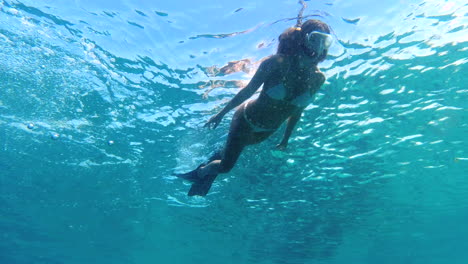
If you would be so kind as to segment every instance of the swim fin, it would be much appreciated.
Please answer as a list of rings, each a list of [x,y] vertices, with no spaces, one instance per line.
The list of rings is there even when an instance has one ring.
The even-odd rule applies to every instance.
[[[186,173],[176,174],[178,173],[173,173],[173,175],[179,178],[181,178],[189,181],[194,183],[202,179],[199,177],[197,172],[199,168],[207,164],[203,163],[197,167],[196,169]]]
[[[206,196],[210,189],[213,183],[217,176],[217,174],[213,174],[211,175],[207,175],[203,178],[198,180],[193,183],[188,193],[188,196],[192,196],[197,195],[202,196]]]
[[[197,195],[202,196],[206,196],[210,189],[214,181],[218,174],[207,175],[203,178],[198,177],[198,173],[197,172],[199,168],[206,165],[212,161],[217,160],[222,158],[223,151],[218,151],[205,162],[199,165],[196,169],[186,173],[178,174],[172,174],[178,177],[189,181],[193,183],[188,193],[188,196],[192,196]]]
[[[194,170],[183,174],[173,174],[178,177],[189,181],[193,183],[188,193],[188,196],[192,196],[197,195],[202,196],[206,196],[213,182],[217,176],[217,174],[209,175],[207,175],[203,178],[198,177],[198,173],[197,172],[200,167],[205,165],[206,164],[201,164],[201,165],[197,167],[198,168]]]

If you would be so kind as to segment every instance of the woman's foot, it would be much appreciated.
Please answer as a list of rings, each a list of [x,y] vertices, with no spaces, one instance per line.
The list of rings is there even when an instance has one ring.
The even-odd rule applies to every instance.
[[[196,169],[198,170],[197,175],[200,178],[198,179],[203,179],[209,175],[216,175],[219,173],[219,169],[221,162],[221,160],[214,160],[209,163],[203,166],[201,166],[198,168]]]
[[[207,164],[203,164],[199,165],[196,169],[186,173],[178,174],[173,174],[176,176],[183,179],[193,182],[197,182],[202,180],[208,176],[209,175],[217,175],[218,173],[219,163],[220,165],[221,160],[215,160]]]

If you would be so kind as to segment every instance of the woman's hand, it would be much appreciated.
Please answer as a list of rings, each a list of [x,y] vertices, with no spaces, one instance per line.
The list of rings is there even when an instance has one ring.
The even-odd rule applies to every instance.
[[[220,113],[217,114],[210,118],[204,126],[210,129],[214,129],[218,126],[222,119],[224,115]]]

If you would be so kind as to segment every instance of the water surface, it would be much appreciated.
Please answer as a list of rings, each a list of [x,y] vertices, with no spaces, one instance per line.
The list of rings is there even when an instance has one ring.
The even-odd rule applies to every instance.
[[[261,59],[275,52],[278,34],[293,24],[300,6],[294,1],[140,1],[0,1],[0,263],[222,263],[388,263],[461,264],[467,261],[468,211],[467,148],[467,79],[468,5],[462,1],[346,1],[309,1],[304,15],[318,15],[332,26],[336,40],[322,69],[328,78],[313,104],[307,108],[286,153],[272,150],[282,137],[282,130],[265,142],[247,149],[232,172],[219,178],[206,198],[187,198],[188,185],[172,177],[171,172],[191,169],[224,143],[229,123],[229,116],[214,132],[201,128],[250,78]],[[233,72],[224,67],[230,62],[243,60],[244,66]]]

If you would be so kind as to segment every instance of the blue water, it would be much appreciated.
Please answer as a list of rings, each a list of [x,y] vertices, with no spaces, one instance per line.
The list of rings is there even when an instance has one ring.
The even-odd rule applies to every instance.
[[[468,186],[467,105],[468,5],[462,0],[395,0],[309,1],[304,15],[318,14],[334,28],[335,41],[328,58],[321,66],[328,79],[313,104],[307,108],[286,152],[272,150],[282,137],[281,130],[265,142],[248,148],[230,173],[219,177],[207,197],[186,197],[189,185],[171,176],[173,171],[185,171],[196,166],[222,145],[226,137],[230,115],[214,131],[201,128],[251,77],[261,59],[275,52],[278,34],[293,24],[300,7],[296,1],[145,1],[2,1],[0,8],[0,264],[157,263],[317,263],[326,264],[351,263],[468,264]],[[251,61],[243,71],[219,73],[228,62],[245,59]]]

